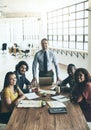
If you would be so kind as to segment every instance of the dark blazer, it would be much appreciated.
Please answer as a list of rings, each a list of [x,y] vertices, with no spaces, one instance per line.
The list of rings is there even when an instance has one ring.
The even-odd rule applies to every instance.
[[[30,91],[26,88],[27,89],[24,89],[24,85],[29,86],[27,85],[31,85],[31,83],[26,77],[24,73],[24,75],[20,75],[22,76],[20,77],[18,72],[16,70],[15,72],[17,80],[17,84],[21,90],[25,93],[28,93]]]
[[[67,78],[62,81],[61,85],[66,86],[68,83],[70,87],[73,88],[75,83],[75,79],[73,77],[69,76]]]
[[[73,77],[69,76],[61,82],[60,86],[62,91],[65,92],[71,92],[75,84],[75,79]],[[69,84],[69,87],[66,85]]]

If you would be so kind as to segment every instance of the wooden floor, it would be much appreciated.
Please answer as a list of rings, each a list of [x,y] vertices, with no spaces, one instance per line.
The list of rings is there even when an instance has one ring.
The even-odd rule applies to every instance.
[[[4,81],[5,74],[9,71],[14,71],[15,70],[15,66],[19,61],[23,60],[27,62],[29,66],[29,71],[27,72],[26,73],[27,78],[31,81],[32,79],[32,63],[34,56],[30,54],[28,57],[23,57],[22,59],[22,56],[12,56],[11,53],[10,55],[8,51],[3,54],[1,50],[0,52],[0,92],[2,90]],[[59,64],[60,68],[60,79],[64,79],[67,75],[66,71],[66,67],[63,65]],[[56,80],[54,76],[55,81],[56,83]]]

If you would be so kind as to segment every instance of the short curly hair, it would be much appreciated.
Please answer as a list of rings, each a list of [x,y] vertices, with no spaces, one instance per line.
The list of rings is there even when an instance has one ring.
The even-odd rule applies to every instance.
[[[29,69],[29,67],[27,63],[28,62],[22,61],[21,61],[15,66],[15,70],[18,71],[19,71],[21,66],[24,65],[26,66],[26,71],[30,70]]]

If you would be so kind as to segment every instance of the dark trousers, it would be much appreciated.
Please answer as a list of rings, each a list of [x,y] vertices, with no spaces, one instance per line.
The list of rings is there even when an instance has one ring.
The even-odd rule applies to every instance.
[[[39,77],[52,77],[52,81],[54,81],[54,72],[51,70],[46,72],[44,71],[39,71]]]
[[[7,124],[9,120],[12,113],[13,112],[7,112],[5,113],[0,113],[0,123]]]

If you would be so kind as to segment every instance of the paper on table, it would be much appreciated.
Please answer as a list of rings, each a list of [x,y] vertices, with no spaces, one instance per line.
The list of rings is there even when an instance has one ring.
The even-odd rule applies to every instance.
[[[56,99],[56,100],[61,98],[65,98],[65,96],[63,95],[56,95],[58,96],[53,96],[50,98],[55,99]]]
[[[51,98],[56,100],[60,102],[65,102],[71,99],[67,98],[63,95],[57,95],[59,96],[55,96],[51,97]]]
[[[50,89],[50,90],[54,90],[57,86],[58,87],[57,85],[53,85]]]
[[[55,95],[56,93],[56,91],[48,90],[44,90],[40,89],[39,92],[42,93],[50,94]]]
[[[48,105],[52,108],[57,108],[62,107],[66,107],[65,104],[62,103],[58,101],[47,101]]]
[[[66,98],[62,98],[56,100],[60,102],[65,102],[70,100],[71,99],[64,97]]]
[[[31,93],[28,93],[24,95],[28,98],[26,99],[34,99],[39,98],[38,94],[37,96],[35,92]]]
[[[36,100],[23,100],[16,106],[19,108],[23,108],[36,107],[41,107],[41,104],[42,100],[34,101]]]

